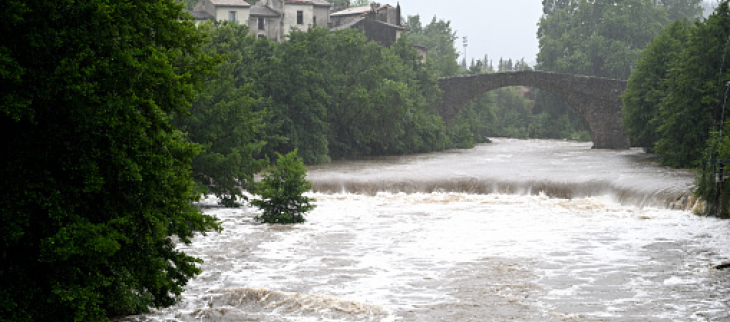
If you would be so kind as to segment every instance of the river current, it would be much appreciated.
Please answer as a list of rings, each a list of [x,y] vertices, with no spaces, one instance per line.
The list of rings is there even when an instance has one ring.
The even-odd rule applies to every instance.
[[[334,164],[310,168],[308,175],[318,207],[306,216],[305,224],[286,226],[257,224],[254,218],[259,212],[255,208],[227,209],[215,207],[214,198],[202,202],[206,212],[220,217],[225,231],[196,237],[191,245],[180,245],[189,254],[203,259],[202,274],[187,285],[178,305],[143,316],[130,317],[121,321],[376,321],[730,321],[730,272],[712,268],[730,260],[730,222],[692,214],[694,203],[690,195],[692,176],[689,172],[661,167],[640,150],[618,151],[593,150],[590,143],[501,139],[469,150]]]

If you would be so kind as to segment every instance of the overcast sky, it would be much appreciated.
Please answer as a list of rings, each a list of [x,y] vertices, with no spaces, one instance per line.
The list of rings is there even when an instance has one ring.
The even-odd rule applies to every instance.
[[[394,5],[400,1],[402,16],[420,15],[423,25],[428,24],[435,15],[439,19],[450,21],[453,30],[457,32],[458,40],[456,44],[460,54],[464,51],[462,38],[466,35],[468,42],[465,55],[470,62],[472,58],[481,59],[487,54],[496,66],[499,57],[517,59],[524,58],[531,66],[534,62],[538,49],[538,43],[536,35],[537,25],[542,14],[542,7],[541,0],[423,0],[389,0],[379,2]]]
[[[381,0],[380,3],[395,5],[400,2],[403,16],[420,14],[422,24],[427,25],[435,15],[439,19],[450,21],[453,30],[457,32],[458,40],[456,44],[458,52],[463,53],[463,37],[467,36],[468,44],[466,55],[469,62],[472,58],[481,59],[486,53],[496,66],[500,57],[516,59],[524,58],[530,65],[534,65],[538,51],[537,24],[542,14],[542,0],[385,0]],[[706,0],[706,2],[716,2],[716,0]]]

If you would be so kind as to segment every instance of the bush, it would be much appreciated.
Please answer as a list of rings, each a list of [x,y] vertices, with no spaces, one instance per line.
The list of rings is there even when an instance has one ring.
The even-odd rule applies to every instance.
[[[278,159],[276,164],[268,169],[261,182],[256,185],[254,192],[262,198],[251,200],[251,204],[263,210],[263,214],[257,218],[260,222],[268,223],[289,224],[305,222],[303,214],[315,208],[311,203],[313,199],[303,196],[303,193],[311,189],[311,185],[306,179],[306,169],[302,160],[295,151],[283,156],[277,153]]]

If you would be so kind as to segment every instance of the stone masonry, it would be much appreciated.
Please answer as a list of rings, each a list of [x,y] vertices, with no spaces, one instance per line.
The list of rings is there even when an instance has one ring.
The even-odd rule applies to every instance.
[[[439,79],[439,85],[443,92],[443,98],[438,110],[445,122],[449,124],[461,109],[471,101],[480,95],[489,91],[504,87],[515,86],[523,86],[541,89],[552,93],[560,98],[575,110],[583,119],[587,125],[594,144],[593,148],[600,149],[628,149],[630,145],[630,139],[626,136],[622,122],[622,104],[621,95],[625,90],[627,82],[622,80],[538,71],[517,71],[444,78]]]

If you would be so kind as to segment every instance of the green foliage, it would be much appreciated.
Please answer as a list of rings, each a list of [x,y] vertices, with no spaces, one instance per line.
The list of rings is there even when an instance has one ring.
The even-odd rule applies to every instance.
[[[183,3],[186,9],[191,10],[193,9],[195,5],[199,0],[182,0],[181,2]],[[252,4],[251,1],[248,1],[248,2]]]
[[[542,0],[543,9],[543,13],[547,15],[549,15],[553,13],[554,12],[561,10],[565,8],[570,4],[576,1],[574,0]]]
[[[668,79],[670,71],[668,67],[679,64],[680,54],[688,41],[691,25],[687,20],[683,19],[674,22],[668,27],[643,51],[642,56],[629,79],[627,88],[623,95],[623,107],[624,123],[634,146],[642,147],[649,152],[653,152],[655,144],[659,138],[659,127],[663,121],[660,116],[659,105],[666,96],[669,89]]]
[[[412,42],[428,48],[427,62],[428,68],[435,71],[438,77],[446,77],[458,75],[461,71],[457,61],[459,55],[455,46],[455,42],[457,38],[456,32],[451,29],[450,21],[439,20],[434,16],[429,24],[424,27],[421,22],[419,15],[407,16],[406,25],[410,30],[409,36]]]
[[[431,108],[440,97],[435,75],[424,67],[407,37],[403,37],[389,49],[367,41],[362,31],[346,30],[330,34],[326,29],[311,29],[306,32],[293,32],[288,42],[274,47],[273,57],[259,75],[251,74],[262,89],[262,95],[269,97],[273,103],[274,118],[282,123],[280,133],[289,140],[278,147],[277,151],[298,149],[305,163],[316,163],[328,160],[377,155],[392,155],[439,150],[445,148],[446,137],[444,124]],[[256,40],[261,43],[267,40]]]
[[[684,19],[695,20],[701,18],[703,10],[702,4],[703,0],[660,0],[655,2],[658,6],[663,7],[666,11],[668,15],[670,20],[674,21],[675,20]]]
[[[193,159],[193,177],[205,193],[210,192],[216,195],[224,206],[238,206],[236,200],[243,197],[241,188],[248,189],[253,181],[253,175],[261,170],[269,163],[264,154],[264,148],[278,143],[282,140],[274,134],[277,130],[270,111],[269,100],[263,98],[245,78],[244,70],[248,68],[247,56],[251,55],[254,39],[247,36],[248,28],[244,25],[225,23],[217,28],[205,23],[199,28],[210,35],[210,41],[202,48],[206,53],[223,58],[223,62],[216,68],[218,75],[207,77],[204,89],[198,99],[193,104],[189,116],[179,117],[175,123],[178,128],[188,133],[190,139],[202,145],[205,150]]]
[[[538,65],[536,69],[560,72],[621,79],[628,79],[632,72],[633,67],[641,55],[642,51],[672,20],[686,17],[695,19],[701,11],[700,0],[633,0],[623,1],[601,0],[543,0],[543,7],[545,14],[538,24],[539,52],[537,57]],[[570,125],[563,129],[550,130],[551,135],[559,135],[582,130],[585,126],[582,121],[564,102],[544,92],[538,92],[536,96],[537,111],[548,113],[554,125],[566,115]]]
[[[257,218],[264,223],[289,224],[305,222],[304,214],[316,207],[311,202],[315,200],[302,195],[311,188],[311,184],[306,180],[306,169],[301,158],[297,156],[296,150],[283,156],[279,154],[275,165],[270,168],[263,174],[263,178],[253,191],[260,196],[260,199],[252,199],[251,204],[263,210],[263,214]]]
[[[280,122],[282,133],[288,140],[276,150],[285,151],[299,150],[304,161],[308,163],[315,163],[323,156],[329,155],[327,136],[330,127],[327,121],[327,107],[331,99],[330,94],[326,91],[329,83],[325,57],[331,54],[329,43],[329,31],[322,28],[312,28],[307,32],[300,32],[296,31],[290,34],[290,40],[274,47],[274,56],[264,72],[259,75],[251,75],[263,84],[263,95],[270,97],[273,103],[274,118]]]
[[[539,51],[537,59],[540,69],[553,71],[611,78],[624,79],[629,78],[631,65],[637,60],[640,52],[669,22],[665,10],[654,6],[651,0],[633,0],[617,2],[604,0],[598,1],[579,0],[572,2],[561,9],[542,18],[538,25]]]
[[[369,0],[351,0],[350,3],[351,7],[359,7],[371,5]]]
[[[730,35],[730,11],[725,0],[708,19],[698,23],[692,29],[688,40],[675,64],[669,66],[668,88],[660,104],[660,124],[658,129],[660,135],[654,150],[661,156],[662,163],[676,167],[692,167],[701,157],[710,133],[721,118],[726,83],[730,78],[727,63],[727,40]]]
[[[142,312],[151,307],[163,307],[173,304],[189,279],[199,273],[198,260],[178,250],[172,238],[188,244],[194,233],[219,228],[215,218],[203,214],[191,204],[197,199],[190,174],[190,163],[200,149],[169,123],[172,116],[186,113],[203,76],[212,68],[213,61],[199,50],[204,38],[175,2],[159,0],[114,2],[102,1],[25,1],[7,0],[4,4],[0,29],[4,35],[0,41],[0,124],[9,139],[0,148],[0,174],[2,178],[0,214],[0,321],[105,321],[109,315]]]
[[[306,32],[294,31],[289,41],[279,44],[266,39],[255,39],[246,35],[247,27],[225,24],[215,28],[204,25],[200,27],[211,35],[212,42],[204,48],[212,55],[219,55],[224,59],[216,76],[210,77],[199,101],[195,102],[191,115],[180,119],[178,125],[206,149],[193,163],[194,175],[199,184],[228,201],[240,195],[240,188],[247,189],[253,174],[260,168],[267,157],[273,157],[276,152],[298,150],[304,162],[311,164],[337,159],[436,151],[444,149],[448,140],[444,123],[432,108],[440,98],[441,93],[434,73],[422,64],[408,37],[402,37],[388,49],[367,40],[361,31],[348,30],[332,33],[325,29],[311,28]]]
[[[727,174],[730,169],[727,168],[730,164],[714,162],[721,160],[730,160],[730,137],[726,135],[721,136],[718,132],[713,132],[708,141],[708,147],[703,154],[703,164],[695,172],[695,185],[693,193],[706,203],[702,215],[714,215],[725,218],[730,218],[730,213],[728,208],[730,205],[730,179],[719,183],[717,179],[720,175]],[[725,131],[729,130],[730,126],[725,126]]]
[[[497,113],[500,107],[495,104],[495,90],[477,98],[462,109],[452,122],[448,132],[451,140],[449,146],[451,148],[471,148],[477,143],[482,143],[489,142],[488,137],[501,136],[501,130]]]
[[[698,167],[694,193],[707,204],[705,212],[727,218],[730,197],[728,181],[717,183],[716,174],[726,172],[723,164],[708,160],[730,160],[730,141],[726,126],[724,132],[720,130],[726,119],[727,83],[730,79],[727,63],[730,31],[730,9],[727,1],[722,1],[711,16],[690,26],[687,22],[677,21],[668,28],[649,46],[630,81],[628,89],[624,96],[625,108],[625,121],[632,137],[637,143],[647,148],[654,147],[654,151],[660,156],[663,164],[675,167]]]
[[[353,158],[371,155],[390,155],[438,150],[444,148],[445,129],[442,121],[430,108],[440,96],[435,77],[426,71],[419,62],[420,58],[411,47],[407,38],[401,39],[389,50],[367,40],[362,33],[352,30],[334,33],[331,37],[332,54],[326,56],[329,67],[333,69],[331,83],[328,91],[332,96],[332,101],[328,109],[328,121],[331,126],[329,140],[333,158]]]

